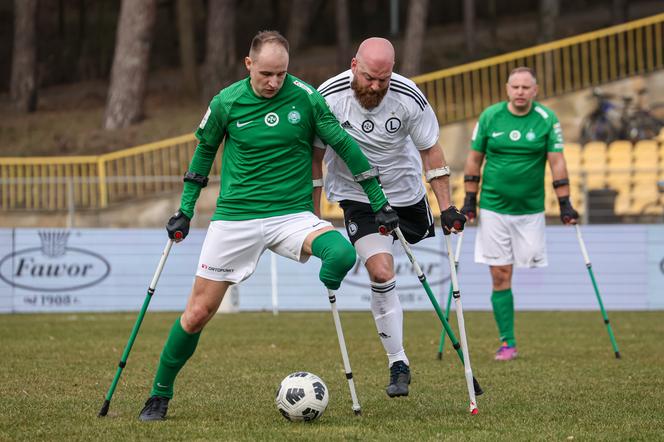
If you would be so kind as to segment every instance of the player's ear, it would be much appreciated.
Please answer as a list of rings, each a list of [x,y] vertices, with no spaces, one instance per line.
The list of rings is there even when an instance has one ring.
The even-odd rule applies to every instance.
[[[244,60],[245,66],[249,72],[253,62],[251,58],[247,56]]]

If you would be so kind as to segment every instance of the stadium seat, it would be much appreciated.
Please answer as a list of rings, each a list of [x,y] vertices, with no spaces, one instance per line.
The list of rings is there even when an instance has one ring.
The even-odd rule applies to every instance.
[[[614,209],[616,214],[619,215],[631,214],[635,212],[634,211],[632,204],[631,190],[629,186],[625,186],[617,189],[618,193],[616,197]]]
[[[606,184],[607,158],[607,151],[605,142],[593,141],[584,145],[582,156],[582,166],[583,170],[586,174],[586,189],[598,189],[605,188]]]
[[[323,219],[330,220],[337,219],[342,220],[344,219],[343,212],[340,207],[337,203],[328,201],[323,191],[321,197],[321,215]]]
[[[607,155],[609,166],[613,165],[617,168],[621,167],[623,168],[631,166],[632,160],[632,142],[620,140],[610,143],[607,150]]]
[[[462,171],[461,173],[453,174],[450,185],[451,185],[451,194],[452,202],[456,207],[460,209],[463,205],[465,196],[465,192]]]
[[[572,173],[579,171],[581,168],[581,145],[577,143],[566,143],[564,149],[564,156],[566,161],[567,169]]]
[[[657,168],[659,160],[658,142],[652,140],[642,140],[635,143],[633,154],[635,170],[638,175],[639,169]]]
[[[637,215],[640,214],[661,214],[663,209],[662,202],[662,197],[658,191],[657,182],[644,183],[636,184],[633,190],[632,212]]]

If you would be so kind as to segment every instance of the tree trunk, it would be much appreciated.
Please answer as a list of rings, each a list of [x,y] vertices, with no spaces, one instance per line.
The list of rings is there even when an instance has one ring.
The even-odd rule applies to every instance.
[[[339,70],[346,70],[350,65],[351,52],[350,45],[350,35],[351,31],[350,26],[350,21],[347,0],[336,0],[336,17],[337,55],[337,65]]]
[[[488,18],[490,22],[489,26],[490,28],[490,33],[491,41],[495,43],[498,39],[497,6],[497,0],[488,0]]]
[[[412,76],[417,74],[420,70],[421,54],[423,46],[423,39],[426,28],[426,20],[428,5],[428,0],[412,0],[410,3],[410,8],[407,21],[401,68],[401,74],[407,76]]]
[[[15,12],[14,39],[10,85],[10,96],[17,111],[25,113],[36,111],[37,101],[36,45],[36,24],[37,0],[15,0],[14,4]]]
[[[289,19],[286,37],[289,42],[290,50],[295,53],[302,45],[306,38],[306,33],[308,32],[314,12],[317,8],[319,3],[318,0],[293,0],[291,12]]]
[[[476,31],[475,26],[475,0],[464,0],[463,5],[463,10],[464,30],[466,43],[467,55],[471,57],[475,55],[476,45],[475,35]]]
[[[541,43],[548,42],[554,40],[556,36],[555,32],[556,28],[556,22],[559,16],[560,8],[560,0],[540,0],[540,37],[539,39]]]
[[[123,0],[121,7],[116,38],[115,52],[111,74],[111,78],[103,125],[104,129],[115,129],[125,127],[141,120],[144,116],[144,105],[148,72],[150,52],[156,15],[156,0]]]
[[[198,91],[198,84],[196,60],[196,48],[194,34],[194,24],[192,3],[188,0],[177,0],[176,5],[177,9],[178,35],[180,60],[182,71],[182,78],[185,91],[191,95],[196,95]]]
[[[231,83],[235,79],[236,73],[237,59],[235,33],[236,9],[236,0],[209,0],[208,7],[206,38],[205,75],[204,80],[203,101],[207,103],[224,87]]]
[[[612,23],[617,24],[623,23],[628,20],[629,14],[629,3],[624,0],[613,0],[612,5]]]

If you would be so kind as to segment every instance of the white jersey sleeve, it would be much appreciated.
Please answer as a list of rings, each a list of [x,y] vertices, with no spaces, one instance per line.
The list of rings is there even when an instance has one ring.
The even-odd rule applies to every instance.
[[[439,139],[439,125],[437,119],[433,110],[426,99],[419,90],[414,82],[397,74],[393,74],[390,86],[390,90],[403,95],[401,99],[410,105],[410,120],[407,125],[408,131],[415,146],[419,150],[427,149],[433,146]],[[407,99],[403,97],[408,97],[412,98],[412,103],[409,103]]]
[[[425,194],[422,178],[422,165],[419,150],[427,149],[438,141],[439,127],[434,113],[424,96],[412,81],[396,73],[392,74],[389,89],[379,105],[372,109],[365,109],[355,97],[351,84],[353,76],[349,69],[325,82],[318,88],[342,126],[357,142],[370,163],[378,169],[381,184],[390,203],[395,206],[406,206],[414,204],[421,200]],[[360,185],[354,181],[352,175],[343,161],[332,149],[327,149],[324,160],[327,170],[325,185],[325,192],[329,201],[353,200],[367,203],[368,200]]]

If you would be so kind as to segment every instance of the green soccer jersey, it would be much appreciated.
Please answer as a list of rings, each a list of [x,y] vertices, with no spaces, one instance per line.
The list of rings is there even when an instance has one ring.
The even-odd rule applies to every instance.
[[[324,99],[315,88],[288,74],[280,91],[272,98],[259,97],[253,91],[248,77],[224,89],[213,99],[196,133],[199,142],[188,170],[204,176],[208,175],[220,144],[224,140],[220,192],[212,220],[243,220],[268,217],[313,210],[312,193],[312,143],[316,134],[334,149],[347,163],[355,175],[370,170],[370,165],[355,142],[345,132],[329,109]],[[200,193],[200,186],[186,181],[181,201],[181,209],[188,217],[193,217],[195,203]],[[376,211],[387,202],[377,181],[374,177],[362,183]]]
[[[520,215],[544,212],[544,184],[545,168],[548,152],[563,152],[563,141],[561,127],[555,114],[549,109],[534,101],[530,112],[522,116],[515,115],[508,111],[508,102],[501,102],[487,108],[481,115],[473,133],[471,148],[485,154],[485,162],[482,178],[480,207],[503,214]]]

